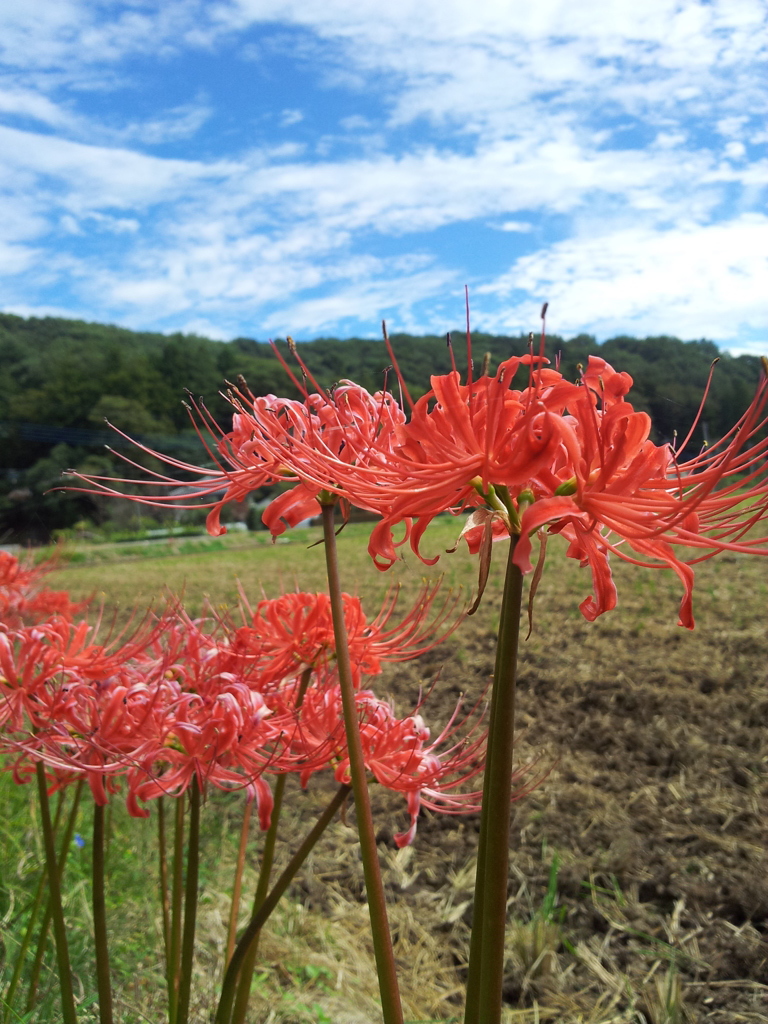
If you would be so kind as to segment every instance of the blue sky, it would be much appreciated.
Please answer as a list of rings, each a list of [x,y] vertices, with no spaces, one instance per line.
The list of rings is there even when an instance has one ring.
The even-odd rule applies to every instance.
[[[765,0],[536,0],[355,0],[132,0],[30,0],[3,5],[0,20],[0,309],[25,315],[63,315],[151,330],[196,332],[217,338],[323,335],[377,337],[382,317],[393,331],[440,333],[463,322],[463,285],[469,285],[473,327],[499,334],[536,330],[541,302],[549,300],[549,330],[568,336],[669,333],[685,338],[709,337],[731,351],[768,351],[768,280],[766,20]]]

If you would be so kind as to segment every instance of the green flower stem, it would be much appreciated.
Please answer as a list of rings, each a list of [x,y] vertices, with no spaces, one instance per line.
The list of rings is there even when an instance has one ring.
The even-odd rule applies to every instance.
[[[354,795],[358,830],[383,1014],[384,1024],[402,1024],[403,1017],[374,830],[353,684],[340,581],[334,522],[334,504],[324,502],[321,495],[321,501],[327,573],[336,648],[337,664],[344,716],[349,760],[349,769]]]
[[[23,939],[18,950],[12,976],[2,1002],[4,1008],[2,1020],[4,1024],[9,1024],[13,1010],[12,1005],[20,978],[22,968],[30,945],[35,923],[42,904],[47,872],[45,868],[41,873]]]
[[[40,930],[35,958],[30,976],[26,1007],[26,1012],[30,1013],[35,1004],[37,992],[52,916],[52,902],[49,894]],[[59,868],[59,885],[61,885],[68,854],[74,833],[84,781],[81,777],[75,786],[73,800],[64,834],[61,839],[58,862]],[[40,882],[41,888],[47,879],[47,870],[44,871]]]
[[[162,930],[165,956],[167,965],[170,955],[170,936],[171,932],[170,917],[170,909],[168,893],[167,842],[166,838],[164,797],[159,797],[157,805],[159,877],[159,884],[162,919]]]
[[[184,828],[184,797],[177,797],[175,811],[174,855],[173,878],[171,896],[171,914],[170,953],[167,963],[168,1010],[169,1024],[176,1024],[177,1017],[181,947],[183,876]]]
[[[24,962],[30,945],[35,923],[42,903],[47,873],[45,866],[43,866],[35,893],[24,935],[17,954],[13,973],[5,996],[2,1002],[3,1010],[2,1023],[7,1024],[13,1012],[12,1005]],[[52,826],[55,835],[58,830],[66,793],[60,790]]]
[[[93,909],[95,954],[100,1024],[113,1024],[112,1006],[112,996],[106,919],[104,834],[105,810],[104,806],[94,803],[92,863],[92,905]]]
[[[182,936],[177,1015],[177,1024],[188,1024],[192,981],[196,919],[198,900],[200,817],[201,795],[196,774],[194,775],[189,790],[190,821],[187,848],[187,866],[185,888],[183,935]]]
[[[224,972],[233,952],[236,934],[237,920],[239,911],[246,851],[249,835],[253,804],[252,799],[246,799],[244,804],[239,843],[228,922],[227,937],[224,965]]]
[[[50,812],[45,771],[42,762],[38,761],[36,765],[36,772],[45,852],[55,940],[61,999],[63,1024],[77,1024],[73,991],[71,970],[61,896],[60,882]]]
[[[265,840],[261,866],[254,899],[252,915],[255,915],[266,897],[272,868],[279,820],[286,780],[286,775],[280,775],[275,783],[274,803],[270,825]],[[232,1024],[242,1024],[245,1020],[253,975],[257,957],[260,932],[256,932],[243,959],[238,981],[237,990],[232,1017]]]
[[[13,1012],[12,1005],[24,963],[30,944],[38,914],[42,905],[43,898],[47,876],[45,865],[42,870],[33,901],[23,939],[18,951],[13,973],[3,1003],[4,1008],[2,1020],[4,1024],[8,1023]],[[59,794],[52,827],[55,835],[58,831],[66,795],[66,791],[62,790]],[[68,848],[68,842],[66,846],[62,845],[59,856],[59,863],[63,864]],[[78,794],[73,805],[76,814],[78,802],[81,783],[76,790]],[[74,831],[74,820],[70,811],[70,822]]]
[[[489,714],[488,736],[486,746],[486,769],[484,773],[479,836],[477,855],[475,888],[472,909],[472,928],[470,936],[469,962],[465,998],[465,1024],[478,1024],[478,1008],[483,936],[482,926],[485,890],[485,876],[484,867],[487,850],[489,794],[490,784],[490,773],[487,767],[490,762],[492,754],[493,714],[493,702]]]
[[[513,561],[516,539],[512,536],[502,601],[491,705],[475,895],[475,914],[472,933],[465,1016],[465,1024],[500,1024],[505,944],[506,902],[509,865],[509,838],[511,813],[516,675],[523,585],[522,574]]]
[[[266,835],[252,913],[254,916],[267,895],[273,863],[278,828],[287,776],[284,774],[279,776],[275,784],[274,801],[269,829]],[[250,944],[241,968],[232,1019],[232,1024],[244,1024],[250,994],[251,984],[258,952],[259,935],[258,931]],[[295,703],[296,711],[300,709],[314,669],[308,666],[302,674]]]
[[[343,784],[339,789],[277,880],[273,888],[247,926],[236,947],[226,973],[221,996],[215,1019],[215,1024],[229,1024],[230,1021],[238,976],[251,943],[258,934],[320,837],[346,799],[351,790],[350,786]]]

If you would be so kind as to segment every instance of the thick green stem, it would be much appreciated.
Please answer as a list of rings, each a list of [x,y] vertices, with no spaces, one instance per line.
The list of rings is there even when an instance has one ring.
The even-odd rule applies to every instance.
[[[515,542],[514,536],[511,541],[501,609],[499,632],[491,705],[480,836],[465,1017],[465,1024],[500,1024],[505,944],[506,902],[509,865],[509,841],[513,772],[515,689],[523,583],[522,574],[513,561]]]
[[[374,829],[354,690],[340,581],[334,524],[334,505],[321,502],[327,574],[336,648],[337,665],[342,701],[349,760],[349,768],[355,803],[358,830],[383,1014],[384,1024],[402,1024],[403,1017]]]
[[[265,840],[257,886],[254,898],[252,915],[256,914],[267,894],[273,863],[278,828],[287,776],[280,774],[275,785],[274,800],[270,824]],[[250,994],[251,984],[258,952],[259,933],[256,933],[249,947],[241,968],[232,1019],[232,1024],[244,1024]],[[302,674],[295,703],[296,711],[300,709],[314,669],[310,665]],[[229,950],[227,960],[232,956]]]
[[[40,930],[35,958],[30,976],[26,1007],[26,1013],[31,1012],[35,1005],[39,981],[52,915],[52,902],[49,894]],[[81,777],[75,786],[73,802],[71,806],[65,831],[60,844],[58,861],[59,869],[59,885],[61,885],[69,851],[74,833],[84,781]],[[41,879],[41,885],[48,879],[46,870]]]
[[[238,976],[251,943],[258,934],[320,837],[348,796],[351,787],[342,785],[279,877],[273,888],[247,926],[236,947],[226,972],[220,1000],[215,1019],[215,1024],[229,1024],[231,1017]]]
[[[181,946],[183,881],[184,823],[184,797],[178,797],[176,804],[174,842],[174,854],[173,877],[171,896],[171,916],[170,953],[167,964],[167,979],[169,1008],[168,1012],[169,1024],[176,1024],[177,1018]]]
[[[73,991],[71,970],[62,903],[58,869],[44,767],[42,762],[37,761],[36,770],[47,871],[56,949],[61,999],[63,1024],[77,1024]]]
[[[485,874],[484,867],[487,853],[489,790],[490,786],[490,773],[487,768],[492,756],[493,714],[493,705],[489,713],[488,734],[486,748],[486,768],[484,775],[476,869],[476,875],[473,905],[467,980],[465,996],[465,1024],[477,1024],[483,937],[482,927],[485,890]]]
[[[200,815],[201,796],[197,778],[193,776],[189,791],[190,818],[187,851],[187,865],[185,891],[183,934],[181,948],[181,962],[177,1014],[177,1024],[188,1024],[193,966],[196,923],[196,915],[198,900]]]
[[[286,775],[280,775],[277,779],[275,785],[273,809],[269,828],[265,837],[259,876],[255,893],[252,913],[255,914],[268,893],[271,874],[273,865],[277,834],[287,777]],[[254,943],[253,952],[256,952]]]
[[[274,802],[270,826],[266,836],[257,886],[254,899],[252,915],[256,914],[267,895],[273,862],[279,820],[286,780],[286,775],[280,775],[275,783]],[[258,953],[259,934],[257,931],[251,942],[242,963],[232,1018],[232,1024],[241,1024],[245,1019],[253,974]]]
[[[242,881],[253,806],[253,801],[249,799],[244,802],[243,816],[241,825],[239,845],[234,878],[228,925],[224,965],[224,972],[234,949],[242,886]]]
[[[47,871],[43,869],[39,880],[22,942],[17,952],[14,970],[3,1001],[4,1010],[2,1020],[4,1024],[9,1024],[10,1019],[13,1012],[13,1002],[20,978],[23,965],[30,945],[35,923],[41,906],[47,877]]]
[[[18,951],[13,973],[3,1003],[4,1008],[2,1020],[4,1024],[8,1024],[13,1011],[12,1006],[22,969],[31,940],[33,931],[42,902],[47,872],[44,866],[41,872],[24,935]],[[66,793],[63,789],[59,794],[52,827],[55,835],[58,830],[61,816],[63,809]]]
[[[112,998],[106,917],[105,887],[104,820],[105,807],[94,803],[92,865],[92,904],[93,910],[95,954],[100,1024],[113,1024],[112,1006]]]
[[[167,845],[165,823],[165,810],[164,799],[160,797],[157,804],[158,834],[159,885],[162,919],[162,928],[165,958],[167,964],[170,958],[170,937],[171,933],[170,916],[170,909],[168,893]]]
[[[36,1003],[39,984],[52,916],[52,902],[49,894],[41,923],[35,957],[30,974],[25,1010],[28,1013],[32,1011]],[[47,881],[47,871],[45,877]]]

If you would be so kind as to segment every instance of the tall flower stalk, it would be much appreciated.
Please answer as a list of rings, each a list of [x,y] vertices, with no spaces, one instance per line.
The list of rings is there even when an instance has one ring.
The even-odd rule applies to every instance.
[[[239,976],[242,971],[251,946],[319,839],[346,800],[351,790],[348,785],[342,784],[294,854],[269,893],[261,903],[240,937],[226,971],[214,1024],[227,1024],[231,1021]]]
[[[112,1024],[112,994],[106,912],[105,887],[105,829],[104,825],[105,807],[94,802],[93,812],[92,875],[92,898],[94,925],[94,946],[99,1004],[99,1016],[100,1024]]]
[[[56,950],[63,1024],[77,1024],[69,951],[60,884],[60,869],[57,861],[45,772],[42,762],[36,764],[36,772],[46,864]]]
[[[514,765],[515,694],[523,583],[522,573],[514,562],[514,539],[510,547],[502,601],[491,702],[474,899],[474,911],[467,982],[465,1024],[493,1024],[500,1019],[505,945],[506,901],[509,867],[509,841]]]
[[[370,803],[370,799],[358,719],[351,665],[347,640],[335,534],[334,515],[336,501],[329,495],[323,495],[321,502],[327,574],[332,611],[338,671],[342,699],[351,781],[354,797],[358,830],[382,1007],[384,1024],[402,1024],[403,1018],[395,963]]]
[[[193,777],[189,792],[189,807],[190,813],[184,907],[184,919],[181,944],[180,973],[176,1019],[177,1024],[188,1024],[190,1007],[198,894],[201,796],[200,789],[197,778]]]
[[[252,918],[256,916],[267,897],[274,859],[278,828],[281,814],[287,776],[283,774],[278,777],[275,784],[274,800],[271,818],[264,842],[258,879],[253,904]],[[240,969],[237,991],[232,1016],[232,1024],[244,1024],[258,949],[259,932],[257,932],[251,941]],[[303,670],[294,706],[299,712],[314,669],[310,666]],[[233,914],[236,914],[236,901],[233,893]],[[227,961],[231,960],[232,950],[228,950]],[[249,813],[244,819],[244,824],[250,817]],[[241,841],[241,852],[245,846]]]

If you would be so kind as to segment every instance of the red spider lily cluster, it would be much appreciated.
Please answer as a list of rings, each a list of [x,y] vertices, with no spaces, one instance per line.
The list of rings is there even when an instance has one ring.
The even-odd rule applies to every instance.
[[[240,607],[240,625],[219,616],[192,621],[180,606],[171,604],[162,616],[147,620],[131,633],[103,643],[67,595],[41,588],[41,571],[27,568],[9,555],[2,555],[0,595],[6,613],[0,621],[0,744],[19,783],[28,780],[41,760],[55,789],[85,777],[98,805],[122,790],[131,815],[146,817],[148,802],[160,796],[181,796],[196,778],[201,789],[245,790],[257,803],[262,827],[268,828],[273,801],[268,776],[296,772],[304,785],[317,772],[330,769],[341,783],[348,780],[348,759],[338,683],[334,672],[335,648],[328,596],[298,592]],[[464,791],[464,783],[482,769],[485,737],[477,725],[461,732],[456,716],[434,741],[419,712],[401,718],[369,689],[359,689],[363,677],[380,674],[382,662],[412,659],[441,641],[457,625],[453,598],[434,611],[437,586],[424,589],[414,606],[396,625],[391,624],[397,598],[391,594],[378,616],[368,622],[359,599],[344,595],[366,766],[378,783],[406,795],[411,827],[396,838],[400,845],[413,840],[420,804],[455,814],[477,808],[480,794]]]
[[[609,561],[610,554],[642,567],[673,569],[684,586],[678,622],[692,629],[693,564],[725,550],[768,556],[768,535],[755,536],[754,527],[768,516],[767,365],[752,402],[732,431],[693,458],[682,458],[691,434],[679,447],[651,442],[651,418],[626,400],[633,378],[594,356],[573,382],[548,365],[542,353],[504,360],[493,375],[472,376],[471,347],[468,343],[468,376],[464,384],[458,371],[432,377],[430,390],[414,404],[402,379],[399,387],[411,412],[408,418],[390,393],[371,394],[347,380],[328,394],[319,387],[301,400],[255,397],[243,387],[227,393],[235,409],[232,432],[222,433],[202,406],[195,409],[215,442],[206,444],[215,467],[203,470],[154,453],[161,461],[196,477],[198,483],[180,500],[177,480],[160,475],[130,482],[143,488],[136,500],[151,504],[204,502],[211,510],[207,526],[213,534],[224,531],[218,519],[224,503],[266,483],[293,483],[264,511],[264,521],[274,536],[319,510],[319,501],[336,498],[380,515],[368,548],[378,568],[391,567],[405,539],[424,562],[434,563],[421,552],[423,533],[434,517],[444,512],[471,514],[461,536],[488,561],[491,539],[516,536],[515,562],[523,572],[531,572],[532,537],[559,533],[568,541],[567,555],[591,569],[593,592],[579,607],[590,621],[616,606],[617,596]],[[88,485],[114,494],[114,481],[84,476]]]
[[[140,478],[86,476],[72,472],[105,493],[160,507],[171,505],[189,508],[211,507],[206,526],[213,536],[227,532],[220,522],[221,508],[231,500],[240,500],[263,485],[289,482],[296,485],[272,501],[262,517],[274,537],[319,512],[318,494],[326,489],[326,473],[318,469],[316,479],[296,470],[296,455],[300,451],[306,469],[315,456],[324,468],[335,465],[361,469],[370,461],[372,470],[380,463],[381,454],[396,444],[396,430],[405,423],[404,413],[391,395],[383,391],[372,395],[352,382],[344,381],[329,395],[319,389],[298,401],[271,396],[255,397],[249,391],[231,387],[227,394],[235,409],[232,432],[223,433],[205,407],[193,402],[193,422],[215,468],[196,467],[138,445],[142,450],[192,479],[180,495],[179,479],[150,472],[118,453],[113,453],[143,472]],[[139,487],[139,493],[126,494],[115,485]]]
[[[31,564],[25,565],[6,551],[0,551],[0,622],[9,628],[45,621],[55,615],[70,619],[82,614],[88,606],[89,601],[73,603],[66,592],[52,590],[43,586],[42,582],[47,574],[54,569],[56,563]]]

